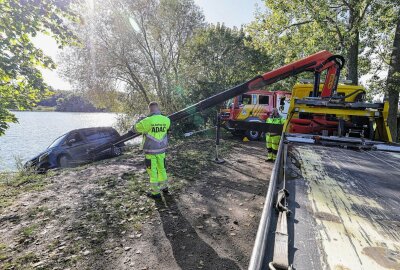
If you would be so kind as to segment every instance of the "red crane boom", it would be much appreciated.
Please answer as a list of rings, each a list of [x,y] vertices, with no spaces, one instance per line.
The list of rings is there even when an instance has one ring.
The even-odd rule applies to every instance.
[[[340,73],[345,61],[343,57],[339,55],[334,55],[328,51],[321,51],[319,52],[289,64],[256,77],[244,83],[205,99],[180,111],[174,113],[168,116],[173,123],[195,113],[199,112],[219,104],[229,99],[253,89],[257,89],[272,84],[288,77],[294,76],[303,72],[313,72],[315,77],[313,96],[317,97],[320,81],[321,72],[327,69],[327,77],[324,84],[321,96],[326,97],[330,96],[335,93],[337,86]],[[91,151],[92,154],[100,152],[120,143],[125,142],[140,135],[130,131],[112,143],[105,144]],[[270,129],[276,128],[277,125],[271,125]]]

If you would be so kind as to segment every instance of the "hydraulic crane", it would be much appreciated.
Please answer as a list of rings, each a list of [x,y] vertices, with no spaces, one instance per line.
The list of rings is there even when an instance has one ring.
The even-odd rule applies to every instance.
[[[315,82],[314,93],[317,96],[322,72],[326,70],[326,77],[323,89],[323,96],[328,96],[334,93],[338,83],[340,72],[344,64],[344,58],[339,55],[334,55],[327,51],[321,51],[312,55],[261,75],[257,76],[250,80],[244,83],[205,99],[197,103],[168,116],[173,123],[178,121],[191,115],[217,105],[227,100],[250,90],[258,89],[303,72],[310,72],[314,73]],[[115,141],[91,150],[91,154],[95,155],[97,153],[110,148],[116,145],[134,138],[140,135],[131,131],[121,136]],[[267,132],[282,133],[282,125],[272,125],[264,123],[254,123],[250,123],[252,130],[257,130]]]

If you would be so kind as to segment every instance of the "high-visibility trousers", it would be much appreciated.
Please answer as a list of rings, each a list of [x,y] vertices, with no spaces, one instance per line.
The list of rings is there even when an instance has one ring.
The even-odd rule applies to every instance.
[[[267,154],[267,159],[270,160],[275,160],[279,146],[279,144],[281,137],[280,135],[275,135],[270,133],[266,133],[266,144],[268,153]]]
[[[152,194],[155,195],[160,194],[160,191],[166,188],[167,188],[168,182],[167,178],[168,179],[165,166],[165,153],[160,153],[162,154],[146,154],[145,157],[146,170],[149,175],[150,179],[150,186]]]

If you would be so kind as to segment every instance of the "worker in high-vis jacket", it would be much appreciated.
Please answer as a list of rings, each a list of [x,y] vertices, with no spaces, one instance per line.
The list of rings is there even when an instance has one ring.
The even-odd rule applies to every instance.
[[[170,119],[167,117],[161,114],[158,104],[155,102],[150,102],[149,107],[150,115],[136,123],[133,128],[134,132],[143,134],[142,146],[145,156],[145,163],[147,172],[150,178],[150,185],[151,191],[147,193],[147,196],[154,198],[161,198],[161,192],[168,193],[168,179],[165,166],[165,160],[168,143],[168,138],[167,133],[170,126]]]
[[[281,134],[269,133],[270,132],[266,133],[266,144],[268,153],[267,154],[267,161],[275,161],[279,146],[279,143],[281,138]],[[271,114],[267,120],[266,123],[273,124],[284,124],[285,120],[285,119],[281,117],[279,113],[277,108],[274,108]]]

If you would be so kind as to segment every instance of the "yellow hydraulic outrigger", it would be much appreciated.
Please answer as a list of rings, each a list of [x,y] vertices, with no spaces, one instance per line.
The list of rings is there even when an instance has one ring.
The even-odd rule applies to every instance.
[[[388,142],[393,142],[387,121],[388,115],[389,105],[387,101],[380,103],[369,103],[364,101],[365,97],[365,89],[361,86],[338,84],[336,92],[337,97],[322,98],[309,96],[314,86],[310,84],[296,84],[293,89],[291,102],[288,114],[288,120],[285,125],[283,131],[290,133],[294,133],[347,136],[353,136]],[[319,90],[321,91],[322,85]]]

